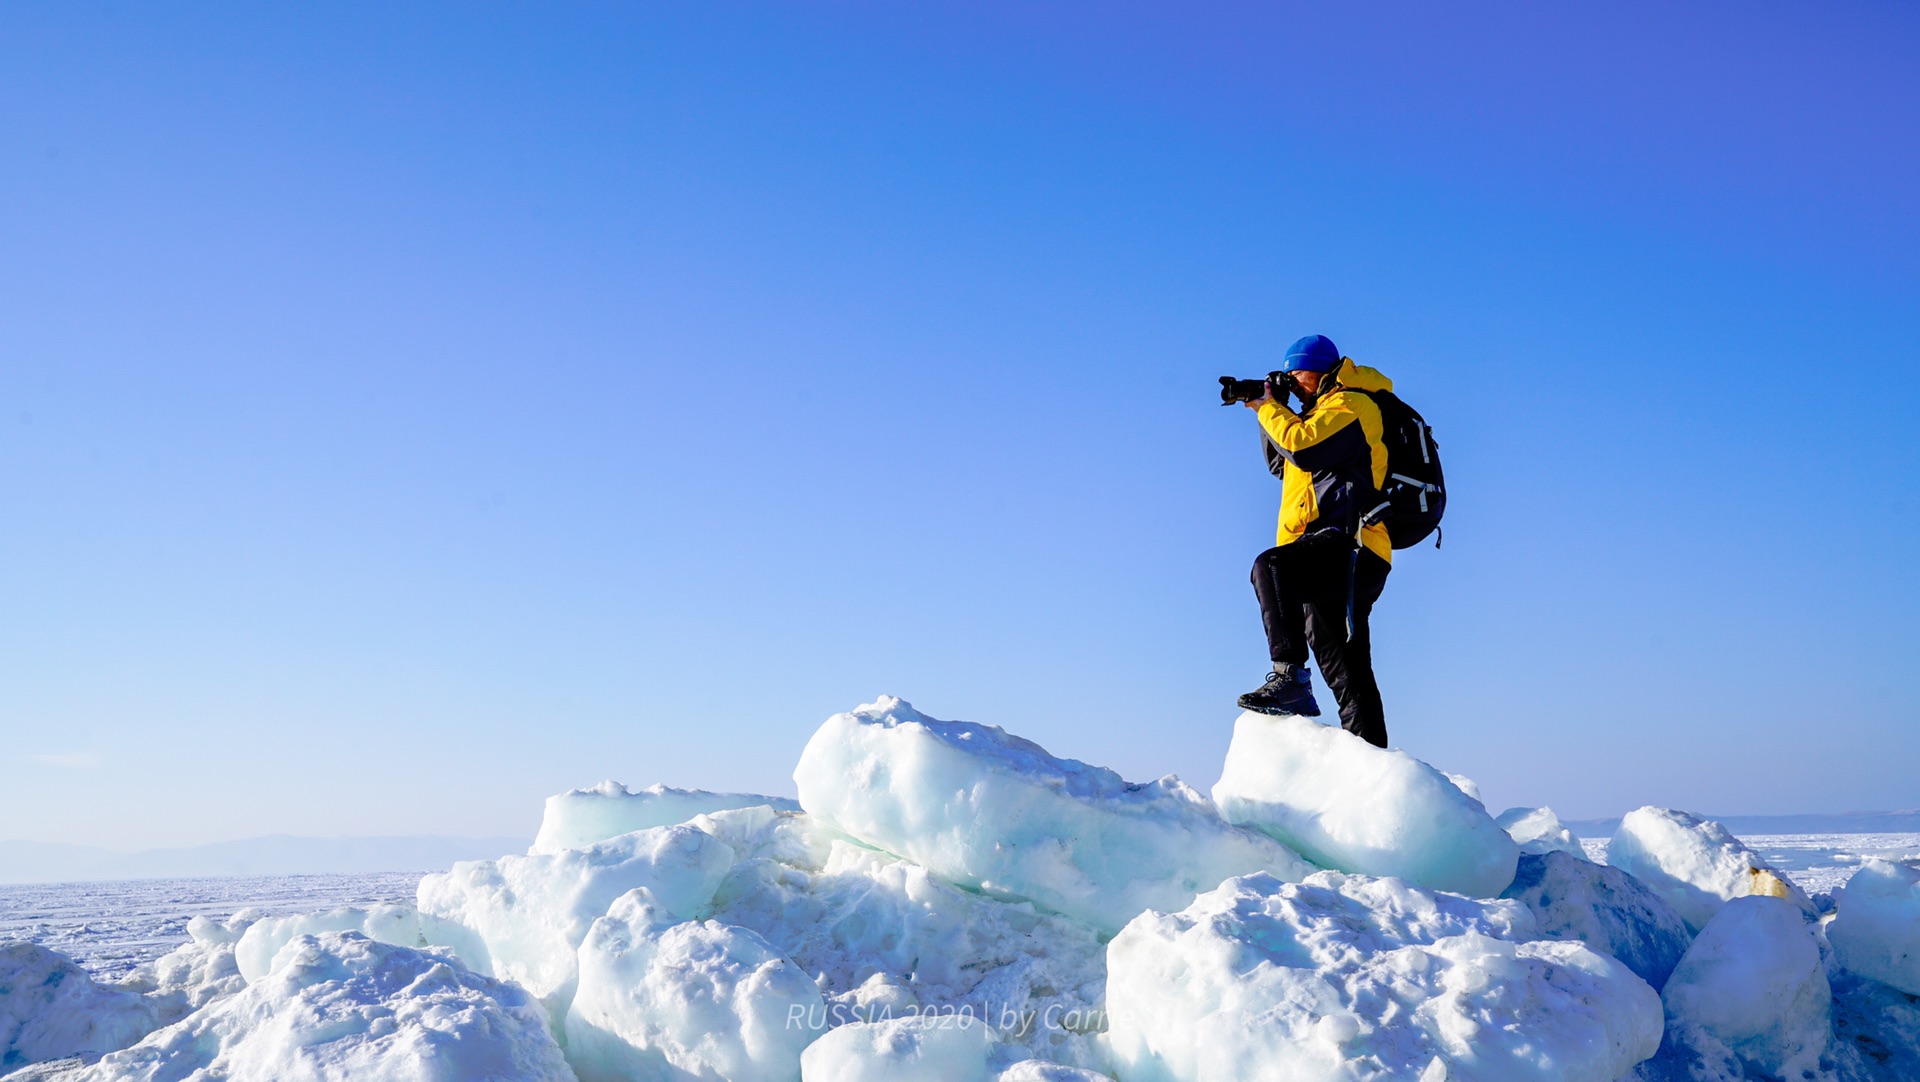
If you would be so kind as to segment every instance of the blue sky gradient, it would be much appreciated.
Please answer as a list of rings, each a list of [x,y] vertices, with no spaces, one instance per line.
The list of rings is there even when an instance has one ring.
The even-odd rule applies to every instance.
[[[851,5],[334,5],[292,13],[241,5],[13,5],[0,14],[0,727],[0,836],[138,848],[265,834],[531,833],[544,794],[602,779],[791,792],[790,767],[821,718],[887,691],[934,715],[996,724],[1130,776],[1215,780],[1235,707],[1266,666],[1246,567],[1271,538],[1276,499],[1248,413],[1218,408],[1213,377],[1264,373],[1288,340],[1319,331],[1390,375],[1438,428],[1453,494],[1444,549],[1403,552],[1376,615],[1376,651],[1395,743],[1481,783],[1493,809],[1526,802],[1591,817],[1650,803],[1732,815],[1920,805],[1913,534],[1919,524],[1920,12],[1902,5],[1476,5],[1465,11],[1343,6]]]

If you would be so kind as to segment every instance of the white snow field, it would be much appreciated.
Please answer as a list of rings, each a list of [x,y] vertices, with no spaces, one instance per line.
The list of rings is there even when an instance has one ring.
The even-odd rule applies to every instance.
[[[1823,833],[1803,835],[1745,835],[1740,838],[1765,862],[1810,896],[1835,893],[1865,864],[1874,860],[1911,864],[1920,860],[1920,834],[1865,833],[1852,835]]]
[[[0,941],[25,940],[49,946],[79,961],[101,980],[120,980],[181,944],[195,918],[223,920],[245,907],[257,915],[311,913],[334,908],[413,900],[420,877],[420,872],[396,873],[143,879],[115,882],[54,882],[35,884],[0,884]]]
[[[221,910],[200,894],[182,944],[160,957],[152,921],[90,924],[55,888],[0,890],[0,936],[41,941],[0,944],[0,1074],[10,1082],[645,1079],[747,1082],[1094,1082],[1590,1080],[1855,1082],[1920,1078],[1919,839],[1885,839],[1820,861],[1780,840],[1763,852],[1801,852],[1784,872],[1853,880],[1808,896],[1716,824],[1681,812],[1643,808],[1589,855],[1547,808],[1488,815],[1467,780],[1307,719],[1242,715],[1213,801],[1174,777],[1136,784],[988,726],[937,720],[889,697],[825,721],[794,772],[800,800],[604,784],[551,798],[531,853],[463,863],[419,880],[413,899],[311,891],[302,907],[253,880]],[[167,886],[87,884],[88,899],[154,899]],[[137,967],[109,936],[144,935]],[[89,971],[52,946],[90,955]]]

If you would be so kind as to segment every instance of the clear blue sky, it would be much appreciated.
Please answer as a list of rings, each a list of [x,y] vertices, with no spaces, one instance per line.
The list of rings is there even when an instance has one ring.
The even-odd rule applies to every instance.
[[[1516,4],[1439,6],[845,5],[7,5],[0,21],[0,837],[138,847],[264,834],[532,833],[542,795],[602,779],[789,792],[791,763],[820,719],[887,691],[935,715],[997,724],[1138,779],[1173,772],[1210,787],[1242,693],[1266,668],[1247,564],[1271,539],[1276,498],[1247,412],[1218,408],[1214,376],[1264,373],[1287,340],[1316,331],[1389,374],[1439,429],[1453,493],[1444,549],[1402,553],[1377,614],[1378,662],[1396,744],[1483,784],[1489,801],[1599,816],[1650,802],[1724,814],[1920,806],[1917,581],[1909,553],[1920,524],[1920,10],[1905,4]]]

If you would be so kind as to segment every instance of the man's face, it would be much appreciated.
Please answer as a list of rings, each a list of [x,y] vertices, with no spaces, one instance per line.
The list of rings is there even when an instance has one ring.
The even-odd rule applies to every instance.
[[[1324,376],[1323,373],[1301,370],[1291,373],[1293,380],[1306,395],[1312,395],[1317,394]]]

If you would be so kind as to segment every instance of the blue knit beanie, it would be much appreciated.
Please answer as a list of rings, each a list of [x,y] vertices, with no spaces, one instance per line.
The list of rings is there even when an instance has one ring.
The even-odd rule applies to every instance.
[[[1325,373],[1336,369],[1341,361],[1341,354],[1332,341],[1323,335],[1314,334],[1299,339],[1288,348],[1280,370],[1285,372],[1306,371]]]

